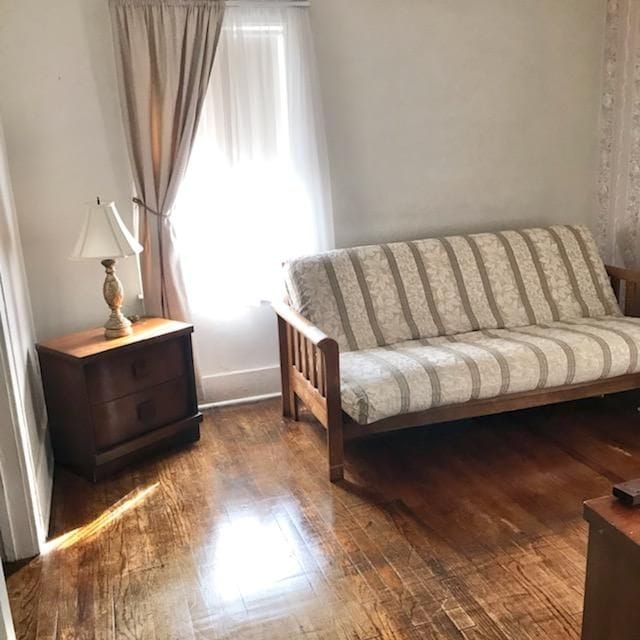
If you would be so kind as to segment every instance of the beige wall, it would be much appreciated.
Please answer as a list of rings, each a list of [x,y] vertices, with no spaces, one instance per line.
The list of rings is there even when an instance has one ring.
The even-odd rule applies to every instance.
[[[328,135],[338,242],[341,246],[463,230],[518,226],[556,221],[592,221],[600,73],[606,0],[312,0],[312,16]],[[43,337],[103,321],[99,266],[66,261],[82,216],[82,203],[98,194],[115,199],[122,213],[128,215],[130,181],[117,97],[106,0],[0,1],[0,111],[4,120],[38,335]],[[277,390],[275,327],[270,310],[259,309],[224,323],[199,322],[196,329],[201,367],[214,400]],[[137,285],[133,264],[129,263],[121,271],[132,305]]]
[[[117,97],[107,0],[63,0],[52,2],[37,0],[0,0],[0,113],[4,122],[9,161],[21,231],[38,337],[42,338],[104,322],[109,312],[100,294],[105,272],[98,261],[72,262],[67,259],[80,229],[86,203],[98,196],[115,200],[124,219],[130,224],[130,173]],[[138,289],[135,263],[129,259],[120,263],[119,272],[129,296],[129,306],[133,312]]]
[[[477,230],[564,221],[592,221],[600,76],[604,34],[605,0],[317,0],[312,7],[329,142],[338,242],[340,246],[468,230]]]

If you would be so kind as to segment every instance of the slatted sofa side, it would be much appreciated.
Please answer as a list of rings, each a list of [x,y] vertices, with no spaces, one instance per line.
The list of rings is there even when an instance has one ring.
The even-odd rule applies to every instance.
[[[640,374],[636,373],[595,381],[507,395],[434,408],[425,411],[393,417],[363,427],[344,414],[341,407],[339,347],[337,341],[329,337],[286,303],[274,303],[278,325],[282,395],[282,415],[298,421],[298,401],[302,402],[326,430],[329,478],[332,483],[344,479],[344,441],[358,437],[401,429],[533,407],[640,388]],[[626,316],[640,317],[640,272],[612,266],[606,266],[615,294]]]

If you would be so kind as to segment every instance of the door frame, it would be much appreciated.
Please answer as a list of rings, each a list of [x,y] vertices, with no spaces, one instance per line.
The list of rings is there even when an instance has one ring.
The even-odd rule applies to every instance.
[[[41,390],[34,345],[35,335],[19,230],[11,183],[3,129],[0,119],[0,425],[0,535],[4,559],[11,561],[31,557],[39,553],[46,539],[51,495],[53,467],[46,428],[47,424],[44,403],[39,401]]]
[[[4,640],[16,640],[15,630],[10,609],[10,603],[7,590],[4,573],[0,568],[0,637]]]
[[[0,534],[2,541],[4,559],[11,561],[37,555],[46,538],[44,527],[45,517],[49,515],[41,513],[36,493],[38,484],[30,446],[26,439],[25,426],[27,419],[23,405],[19,400],[16,384],[16,364],[12,354],[12,348],[5,295],[4,274],[0,262],[0,419],[8,421],[8,428],[0,430]]]

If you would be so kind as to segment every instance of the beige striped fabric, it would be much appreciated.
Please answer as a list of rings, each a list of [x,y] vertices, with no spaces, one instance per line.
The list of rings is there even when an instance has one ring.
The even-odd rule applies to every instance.
[[[339,342],[341,351],[354,351],[391,345],[405,341],[457,335],[472,331],[523,327],[571,319],[621,315],[591,232],[584,226],[553,226],[553,227],[422,240],[339,250],[291,261],[285,265],[285,278],[291,303],[310,321]]]
[[[640,371],[640,319],[617,316],[606,316],[559,321],[508,329],[487,329],[454,335],[400,342],[394,345],[341,353],[341,393],[343,410],[360,424],[369,424],[392,416],[426,410],[435,407],[508,394],[596,380]]]

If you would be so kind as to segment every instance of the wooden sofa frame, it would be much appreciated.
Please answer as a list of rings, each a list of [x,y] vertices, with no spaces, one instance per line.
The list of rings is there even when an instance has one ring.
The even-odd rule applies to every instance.
[[[284,417],[298,421],[298,401],[302,401],[326,430],[330,481],[335,482],[344,479],[344,443],[348,440],[400,429],[486,415],[635,389],[640,387],[640,372],[592,382],[573,384],[438,407],[424,411],[391,417],[363,426],[352,420],[341,408],[339,349],[337,342],[328,336],[285,303],[274,303],[278,324],[282,394],[282,413]],[[640,272],[616,267],[606,266],[613,288],[626,316],[638,316],[640,301]]]

